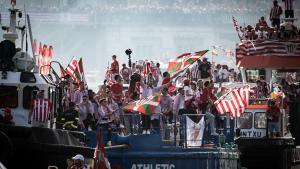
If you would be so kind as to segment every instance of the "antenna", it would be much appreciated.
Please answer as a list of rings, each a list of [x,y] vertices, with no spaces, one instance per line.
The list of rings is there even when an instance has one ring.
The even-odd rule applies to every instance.
[[[29,14],[26,14],[27,22],[28,30],[29,32],[30,42],[32,50],[33,58],[34,64],[36,64],[36,56],[34,52],[33,38],[31,26],[30,18]]]

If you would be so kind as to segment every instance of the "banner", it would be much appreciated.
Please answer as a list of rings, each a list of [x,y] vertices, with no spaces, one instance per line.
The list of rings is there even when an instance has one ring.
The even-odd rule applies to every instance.
[[[205,127],[204,115],[198,123],[196,123],[187,116],[186,117],[186,135],[187,145],[188,147],[192,147],[197,146],[197,147],[202,145],[202,141]]]

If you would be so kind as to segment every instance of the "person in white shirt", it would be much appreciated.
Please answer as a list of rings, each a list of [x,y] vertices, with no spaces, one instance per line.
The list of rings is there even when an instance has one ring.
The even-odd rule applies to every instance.
[[[80,82],[80,84],[79,89],[75,91],[73,100],[71,101],[74,102],[78,105],[83,101],[83,96],[87,96],[88,94],[88,92],[85,88],[84,82]]]
[[[88,130],[89,127],[94,128],[94,120],[93,116],[94,112],[94,108],[93,104],[89,101],[87,96],[85,94],[82,98],[82,102],[79,105],[79,111],[78,109],[79,115],[79,122],[80,122],[83,129]]]
[[[200,66],[202,63],[203,62],[199,59],[198,58],[196,65],[195,63],[191,70],[192,74],[192,80],[195,81],[196,81],[201,78],[201,75]]]
[[[147,83],[148,84],[144,84],[142,77],[140,82],[142,90],[141,96],[142,100],[144,98],[146,98],[150,96],[155,93],[159,93],[162,87],[163,86],[157,87],[153,87],[153,82],[152,80],[148,80]],[[150,124],[151,120],[150,116],[142,114],[142,122],[143,134],[150,134]]]
[[[162,114],[167,118],[163,119],[168,123],[171,124],[173,119],[172,120],[173,116],[172,111],[173,105],[173,101],[172,97],[168,94],[168,88],[166,87],[164,87],[161,92],[162,93],[159,105],[160,105]]]
[[[178,90],[178,92],[174,100],[173,109],[173,118],[175,122],[175,120],[178,121],[178,116],[179,114],[183,114],[183,112],[185,109],[185,99],[183,87],[179,87]]]
[[[98,101],[100,102],[100,106],[98,108],[98,114],[99,120],[98,118],[97,126],[101,127],[102,129],[107,131],[107,141],[108,139],[107,145],[110,146],[111,144],[111,125],[113,118],[113,111],[109,105],[106,99],[107,98],[102,98]]]
[[[218,75],[219,73],[219,78],[221,82],[228,82],[228,78],[229,74],[226,68],[226,65],[223,65],[221,69],[220,68]]]

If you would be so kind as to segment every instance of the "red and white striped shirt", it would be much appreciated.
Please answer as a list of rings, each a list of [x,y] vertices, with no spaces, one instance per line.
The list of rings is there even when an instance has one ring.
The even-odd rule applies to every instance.
[[[47,122],[52,106],[52,103],[47,99],[40,99],[36,100],[33,100],[32,104],[31,105],[31,110],[33,110],[33,120],[40,122]]]
[[[270,19],[280,19],[280,15],[282,14],[282,8],[279,6],[275,6],[271,8],[270,17]]]
[[[293,10],[293,4],[294,0],[284,0],[285,4],[285,10]]]

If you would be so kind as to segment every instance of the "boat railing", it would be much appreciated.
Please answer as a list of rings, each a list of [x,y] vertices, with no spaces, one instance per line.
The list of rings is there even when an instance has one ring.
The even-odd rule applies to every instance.
[[[156,114],[156,121],[151,120],[151,124],[150,130],[151,130],[150,134],[157,134],[161,136],[162,142],[166,145],[178,147],[177,146],[188,148],[193,147],[202,147],[205,143],[205,145],[212,144],[216,145],[219,140],[219,136],[216,132],[215,121],[215,117],[211,114],[186,114],[178,115],[172,118],[173,120],[169,124],[168,117],[162,114]],[[134,135],[143,134],[144,129],[142,123],[142,115],[136,112],[137,113],[126,113],[122,114],[121,118],[121,122],[124,126],[123,134],[128,135],[132,134]],[[149,118],[151,119],[151,114]]]

